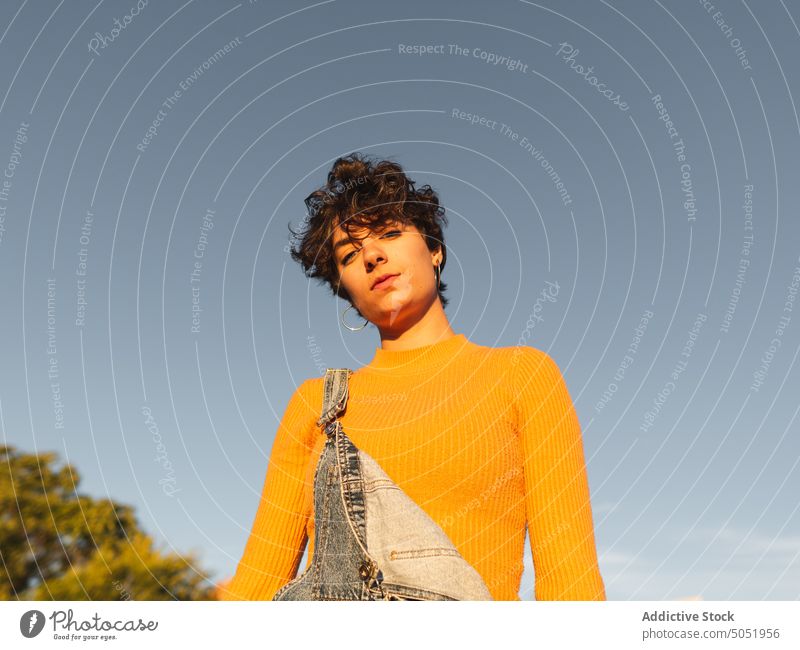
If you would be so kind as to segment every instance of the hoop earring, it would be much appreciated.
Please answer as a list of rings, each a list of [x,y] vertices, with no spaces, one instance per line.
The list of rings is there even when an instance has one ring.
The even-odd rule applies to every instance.
[[[344,322],[344,315],[348,310],[353,308],[353,305],[349,305],[341,314],[340,319],[344,327],[351,331],[359,331],[365,327],[366,327],[369,322],[366,318],[365,323],[359,327],[351,327]]]

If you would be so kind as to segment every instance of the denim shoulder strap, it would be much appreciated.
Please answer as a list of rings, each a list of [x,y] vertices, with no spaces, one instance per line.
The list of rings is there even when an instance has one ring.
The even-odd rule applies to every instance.
[[[324,383],[323,403],[321,415],[317,422],[317,426],[326,426],[333,421],[345,410],[348,394],[348,380],[352,370],[345,368],[327,368]]]

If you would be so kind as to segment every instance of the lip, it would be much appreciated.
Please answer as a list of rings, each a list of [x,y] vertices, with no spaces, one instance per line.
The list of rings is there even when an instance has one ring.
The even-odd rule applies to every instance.
[[[372,290],[381,289],[392,285],[391,280],[400,274],[395,274],[385,274],[377,278],[375,282],[372,286]]]

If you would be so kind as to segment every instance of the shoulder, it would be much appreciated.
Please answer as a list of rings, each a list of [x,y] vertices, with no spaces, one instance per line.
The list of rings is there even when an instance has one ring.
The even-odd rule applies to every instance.
[[[298,444],[309,449],[313,446],[313,442],[318,428],[316,424],[321,412],[322,398],[322,378],[314,377],[301,382],[293,391],[284,410],[275,440],[275,445],[294,445]]]
[[[298,385],[292,396],[292,401],[298,402],[311,411],[315,411],[321,409],[324,380],[324,375],[322,376],[308,378]]]
[[[500,354],[504,355],[503,362],[508,369],[506,379],[509,383],[509,390],[517,402],[523,400],[533,403],[560,396],[567,391],[565,380],[559,365],[550,354],[541,349],[526,345],[517,345],[497,349]]]
[[[462,351],[462,362],[471,366],[478,364],[482,367],[494,367],[512,376],[518,376],[522,373],[528,374],[535,373],[555,374],[560,375],[559,367],[553,358],[545,351],[528,345],[521,344],[506,346],[489,346],[469,341],[468,345]]]
[[[561,374],[557,363],[548,353],[542,350],[531,346],[523,345],[519,345],[510,348],[511,363],[518,366],[526,372],[550,374]]]
[[[492,363],[510,370],[513,376],[521,376],[544,373],[552,375],[553,373],[560,375],[560,370],[554,359],[546,351],[527,345],[518,345],[498,347],[491,347],[474,344],[477,354],[481,354]]]
[[[321,390],[324,383],[324,373],[323,375],[312,377],[306,379],[298,386],[297,390],[305,394],[312,392],[318,389]]]
[[[320,415],[322,403],[324,377],[312,377],[301,382],[295,389],[292,394],[286,407],[286,413],[285,417],[295,421],[302,421],[304,428],[311,427]]]
[[[494,347],[472,344],[473,357],[467,361],[471,367],[491,369],[491,374],[501,379],[512,401],[518,401],[521,394],[526,394],[531,399],[539,398],[548,393],[555,387],[560,387],[564,382],[560,368],[553,358],[545,351],[528,345],[518,345]]]

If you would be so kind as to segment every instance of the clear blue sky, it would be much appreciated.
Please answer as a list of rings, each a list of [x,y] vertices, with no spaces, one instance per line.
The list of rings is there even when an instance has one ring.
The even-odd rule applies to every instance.
[[[360,366],[380,344],[374,327],[353,335],[338,325],[343,305],[304,276],[286,253],[287,223],[300,224],[304,197],[321,182],[334,158],[358,150],[399,161],[418,182],[433,184],[447,210],[449,316],[455,330],[486,346],[516,345],[531,321],[530,343],[554,356],[565,376],[583,428],[601,569],[611,599],[796,599],[800,582],[798,371],[800,254],[798,199],[800,7],[797,2],[644,2],[291,2],[123,2],[6,2],[0,24],[0,297],[0,427],[4,440],[27,451],[55,450],[81,471],[84,491],[134,505],[146,528],[168,549],[197,551],[212,580],[232,575],[251,526],[278,420],[296,386],[325,366]],[[545,282],[558,282],[557,300],[536,304]],[[531,598],[533,580],[528,549],[521,596]]]

